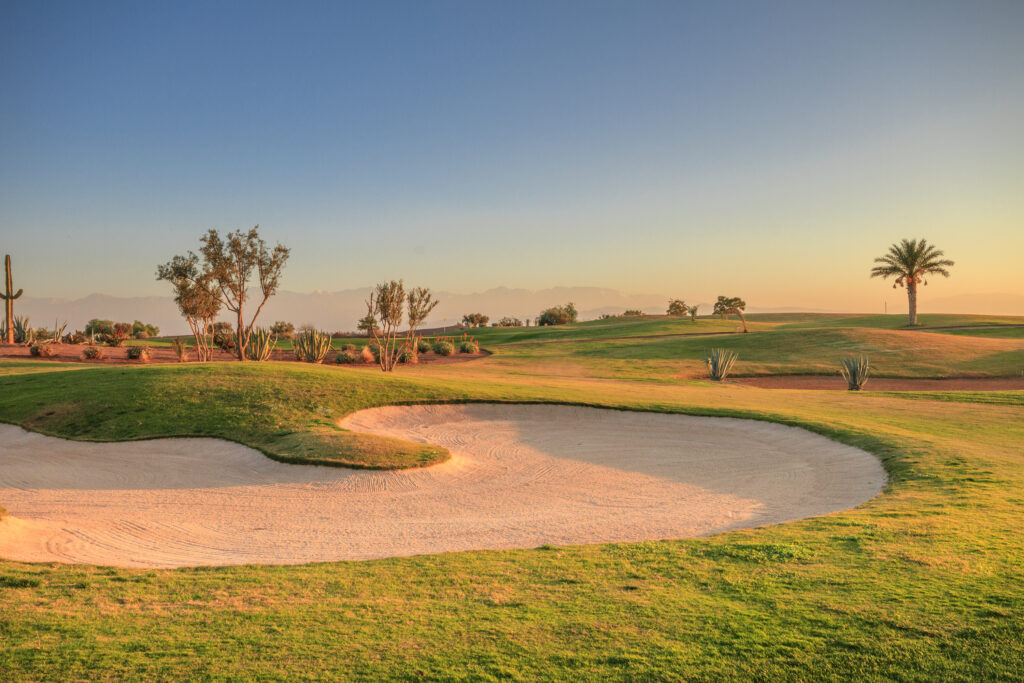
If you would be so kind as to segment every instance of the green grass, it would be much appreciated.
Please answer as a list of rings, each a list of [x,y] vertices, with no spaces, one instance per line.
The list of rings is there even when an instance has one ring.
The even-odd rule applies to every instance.
[[[556,401],[632,409],[749,417],[802,426],[875,453],[890,473],[884,494],[852,510],[808,520],[687,540],[461,553],[375,561],[278,567],[252,566],[155,571],[0,562],[0,671],[5,679],[304,678],[490,680],[517,679],[632,680],[1016,680],[1024,664],[1024,406],[1024,392],[923,392],[912,394],[786,391],[636,377],[628,364],[662,361],[620,357],[628,346],[606,341],[608,357],[545,356],[576,345],[508,347],[482,362],[402,369],[392,377],[364,370],[275,364],[103,368],[0,376],[0,419],[75,438],[126,439],[180,433],[226,434],[240,441],[271,439],[275,431],[312,435],[345,413],[371,405],[438,400]],[[799,338],[753,334],[714,340],[742,344],[742,354],[773,356],[789,351]],[[828,355],[850,343],[879,343],[869,336],[811,336],[802,353]],[[1015,343],[927,334],[950,343]],[[670,340],[633,341],[637,348]]]

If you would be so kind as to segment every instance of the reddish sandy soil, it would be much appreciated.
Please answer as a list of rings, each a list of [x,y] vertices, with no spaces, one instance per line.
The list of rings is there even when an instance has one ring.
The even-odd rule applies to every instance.
[[[40,361],[79,362],[98,365],[138,365],[140,361],[126,359],[127,347],[100,347],[105,357],[97,360],[85,360],[82,356],[84,345],[52,344],[58,355],[48,358],[31,357],[28,346],[0,344],[0,358],[14,358]],[[419,364],[448,364],[468,361],[488,356],[489,352],[483,351],[477,354],[461,354],[457,353],[447,357],[435,355],[433,352],[419,354]],[[168,347],[150,347],[151,357],[149,363],[175,363],[179,362],[172,348]],[[298,362],[291,351],[275,350],[271,360]],[[238,359],[232,354],[215,349],[213,361],[235,361]],[[336,353],[332,351],[324,361],[324,365],[334,365]],[[190,361],[195,361],[195,353],[190,353],[188,357]],[[365,365],[358,363],[353,367]]]
[[[1024,377],[1012,377],[1008,378],[958,378],[936,379],[900,379],[870,378],[863,389],[867,391],[991,391],[1024,390]],[[730,379],[727,383],[737,384],[772,389],[836,390],[847,390],[846,381],[840,376],[766,376],[762,377],[740,378]]]

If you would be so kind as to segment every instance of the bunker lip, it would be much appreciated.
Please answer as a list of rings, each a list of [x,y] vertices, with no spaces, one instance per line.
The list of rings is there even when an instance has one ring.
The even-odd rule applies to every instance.
[[[212,439],[177,439],[107,444],[64,441],[0,424],[0,498],[11,516],[0,522],[0,558],[22,561],[72,562],[133,567],[300,563],[367,559],[458,551],[655,540],[696,536],[820,515],[852,507],[880,493],[887,480],[880,462],[870,454],[798,428],[757,421],[620,411],[559,405],[451,404],[378,408],[355,413],[340,422],[343,428],[446,446],[452,460],[424,469],[397,471],[364,471],[281,464],[238,444]]]

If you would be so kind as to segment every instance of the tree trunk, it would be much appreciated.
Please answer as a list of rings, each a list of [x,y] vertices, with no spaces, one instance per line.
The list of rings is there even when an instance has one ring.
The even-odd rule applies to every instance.
[[[909,308],[909,325],[913,326],[917,324],[917,291],[915,282],[910,281],[907,288]]]
[[[239,303],[237,314],[237,341],[236,346],[238,358],[239,361],[244,362],[245,360],[245,347],[244,343],[245,339],[244,328],[243,307],[241,303]]]
[[[749,332],[745,319],[743,315],[743,312],[737,309],[737,313],[741,320],[743,326],[743,330],[744,334]]]

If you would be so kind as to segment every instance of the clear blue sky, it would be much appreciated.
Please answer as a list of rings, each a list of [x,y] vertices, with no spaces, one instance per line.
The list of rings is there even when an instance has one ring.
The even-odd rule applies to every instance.
[[[760,304],[864,309],[886,285],[866,278],[871,259],[900,237],[926,236],[959,262],[942,294],[1022,290],[1019,260],[1024,243],[1024,2],[401,2],[5,2],[0,5],[0,249],[13,254],[20,284],[37,296],[163,293],[153,278],[154,265],[195,246],[206,228],[244,229],[260,222],[265,236],[294,248],[283,287],[297,291],[359,287],[391,277],[465,293],[496,286],[590,285],[700,297],[728,291]]]

